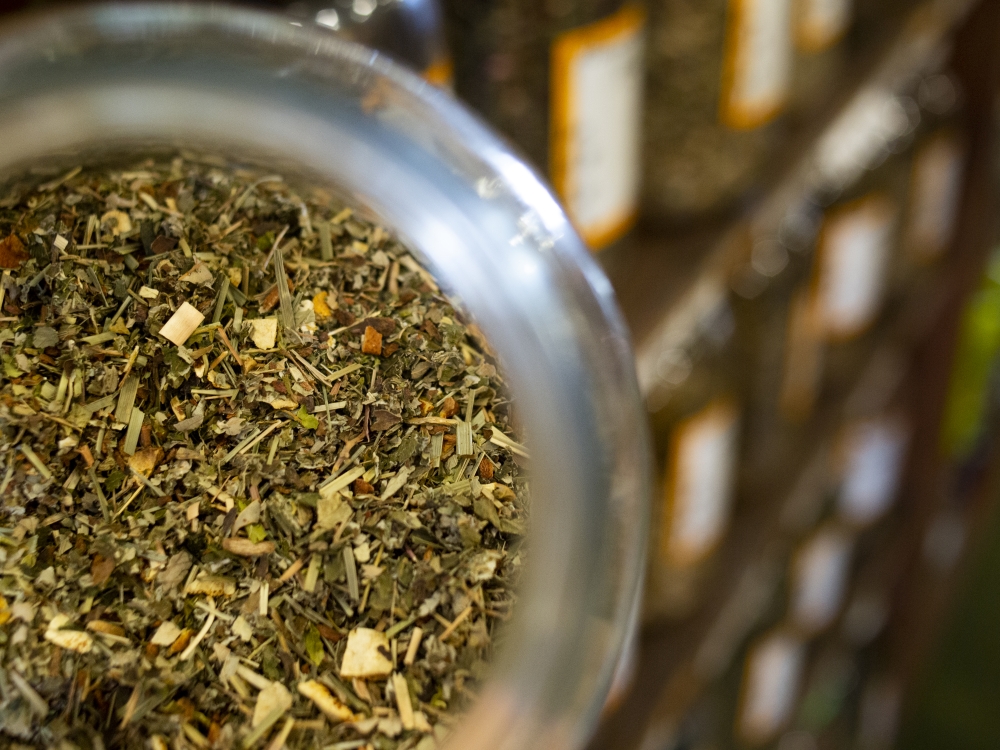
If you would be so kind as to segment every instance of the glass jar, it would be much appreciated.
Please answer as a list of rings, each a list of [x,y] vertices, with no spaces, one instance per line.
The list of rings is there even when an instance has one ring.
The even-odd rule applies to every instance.
[[[578,230],[591,249],[600,250],[624,236],[636,218],[640,172],[640,132],[642,100],[642,61],[644,14],[639,5],[625,0],[446,0],[446,12],[450,43],[455,62],[455,92],[519,146],[535,166],[546,171]]]
[[[528,540],[530,556],[517,608],[479,700],[451,736],[451,748],[571,748],[581,745],[597,720],[627,632],[645,558],[647,455],[644,422],[627,335],[609,288],[558,205],[533,172],[449,96],[369,50],[316,29],[299,28],[284,17],[212,4],[98,5],[9,20],[0,35],[0,173],[6,178],[30,168],[62,169],[190,147],[283,171],[286,176],[329,185],[393,230],[428,264],[446,290],[461,300],[503,360],[533,456],[533,513]]]

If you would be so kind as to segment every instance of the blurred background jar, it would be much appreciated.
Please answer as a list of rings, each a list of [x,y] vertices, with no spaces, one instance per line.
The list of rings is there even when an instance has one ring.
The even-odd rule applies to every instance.
[[[640,132],[642,101],[642,57],[645,12],[637,4],[613,0],[445,0],[448,36],[455,63],[455,92],[519,147],[533,165],[548,176],[589,248],[600,250],[624,236],[637,216],[640,173]]]
[[[791,0],[664,0],[650,5],[650,29],[647,59],[647,82],[643,148],[645,152],[643,207],[652,219],[672,223],[712,214],[728,208],[752,186],[767,156],[779,146],[784,132],[779,116],[785,108],[791,91],[793,58],[792,29],[793,8]]]
[[[734,337],[734,319],[728,300],[723,300],[692,342],[664,352],[658,363],[659,386],[646,398],[661,483],[653,504],[648,575],[643,614],[645,623],[673,620],[688,614],[712,592],[712,576],[720,566],[716,554],[727,534],[737,491],[743,415],[746,390]]]

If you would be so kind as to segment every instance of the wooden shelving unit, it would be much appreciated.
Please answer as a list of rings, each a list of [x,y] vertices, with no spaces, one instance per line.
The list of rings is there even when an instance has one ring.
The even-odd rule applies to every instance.
[[[629,690],[606,715],[589,747],[593,750],[662,750],[670,727],[734,660],[778,590],[790,551],[805,530],[789,528],[787,508],[809,481],[811,463],[860,401],[872,400],[878,360],[887,347],[904,354],[910,367],[906,385],[915,408],[916,433],[902,494],[916,497],[892,517],[893,553],[901,568],[889,634],[898,642],[890,657],[904,680],[915,674],[934,627],[934,607],[919,613],[913,591],[927,580],[919,561],[923,535],[941,500],[939,489],[945,468],[935,452],[958,315],[996,233],[997,191],[992,171],[994,139],[991,112],[998,85],[995,10],[969,2],[928,2],[909,10],[870,54],[860,56],[826,111],[796,125],[796,134],[760,196],[734,218],[705,227],[671,228],[642,224],[631,239],[600,256],[633,333],[641,388],[648,398],[666,385],[658,381],[661,359],[693,346],[703,325],[727,303],[735,279],[750,271],[750,250],[755,238],[775,236],[811,202],[862,175],[893,133],[876,114],[909,94],[916,77],[939,68],[956,48],[953,64],[965,91],[970,153],[960,225],[948,263],[886,313],[866,366],[843,395],[822,404],[804,429],[785,444],[783,471],[745,469],[740,495],[755,501],[737,503],[728,534],[703,585],[707,594],[687,617],[647,625],[642,631],[637,668]],[[920,624],[907,634],[911,620]]]
[[[766,186],[744,211],[726,221],[715,221],[706,226],[671,228],[641,222],[632,236],[598,256],[613,286],[632,333],[641,385],[646,393],[654,386],[657,357],[666,349],[684,345],[695,333],[698,322],[710,315],[729,289],[731,275],[747,263],[751,238],[779,234],[782,223],[823,192],[848,183],[865,171],[892,134],[879,112],[908,89],[916,75],[939,66],[948,53],[951,37],[972,6],[973,0],[946,0],[921,3],[898,21],[896,33],[880,50],[861,55],[844,78],[844,86],[812,118],[797,125],[784,154],[774,160],[775,170],[761,182]]]

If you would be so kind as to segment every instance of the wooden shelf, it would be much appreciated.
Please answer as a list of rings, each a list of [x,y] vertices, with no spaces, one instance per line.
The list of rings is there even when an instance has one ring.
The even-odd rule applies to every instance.
[[[944,300],[953,298],[962,281],[961,273],[945,271],[935,280],[933,291],[925,287],[905,298],[872,337],[876,342],[850,388],[838,398],[826,402],[804,427],[793,429],[783,456],[788,472],[758,472],[742,488],[730,524],[730,531],[715,558],[714,571],[704,580],[705,595],[693,615],[673,622],[658,622],[642,631],[637,673],[631,687],[617,710],[607,717],[590,746],[594,750],[631,750],[640,747],[651,715],[672,715],[694,701],[729,664],[772,598],[786,567],[791,550],[812,527],[794,523],[790,505],[803,502],[803,496],[818,490],[814,464],[835,441],[840,427],[850,418],[866,413],[876,413],[890,404],[900,389],[883,390],[880,386],[880,366],[888,349],[909,356],[931,328],[939,327],[945,311]]]
[[[812,121],[802,121],[761,194],[733,217],[703,226],[671,228],[644,222],[629,239],[598,257],[614,287],[633,336],[640,384],[646,397],[667,386],[661,380],[661,359],[692,348],[705,325],[728,303],[734,279],[751,272],[750,251],[756,238],[782,238],[785,228],[854,181],[878,161],[898,134],[890,122],[922,74],[935,72],[947,59],[953,33],[975,4],[972,0],[923,3],[905,14],[874,53],[859,56],[836,96]],[[851,388],[822,404],[807,426],[774,439],[782,440],[783,472],[769,467],[744,467],[742,485],[728,534],[703,585],[706,594],[689,617],[650,625],[642,631],[636,675],[625,697],[604,719],[589,747],[594,750],[655,750],[643,743],[652,716],[680,715],[711,685],[713,672],[722,673],[750,634],[779,584],[792,547],[805,530],[789,527],[785,509],[816,455],[829,442],[871,385],[871,368],[862,368]],[[869,365],[888,344],[907,355],[933,330],[936,337],[954,327],[955,306],[969,286],[969,261],[947,267],[904,296],[886,315],[869,351]]]

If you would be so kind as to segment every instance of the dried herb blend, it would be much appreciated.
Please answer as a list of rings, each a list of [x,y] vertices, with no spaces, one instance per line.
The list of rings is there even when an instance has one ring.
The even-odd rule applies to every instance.
[[[428,274],[392,236],[317,189],[297,192],[277,178],[178,157],[169,162],[146,161],[128,171],[74,170],[40,185],[20,185],[0,199],[0,456],[0,736],[7,742],[49,747],[228,747],[432,748],[471,697],[490,660],[495,624],[509,616],[526,517],[526,485],[517,464],[528,456],[513,434],[503,381],[477,328],[465,324]]]

